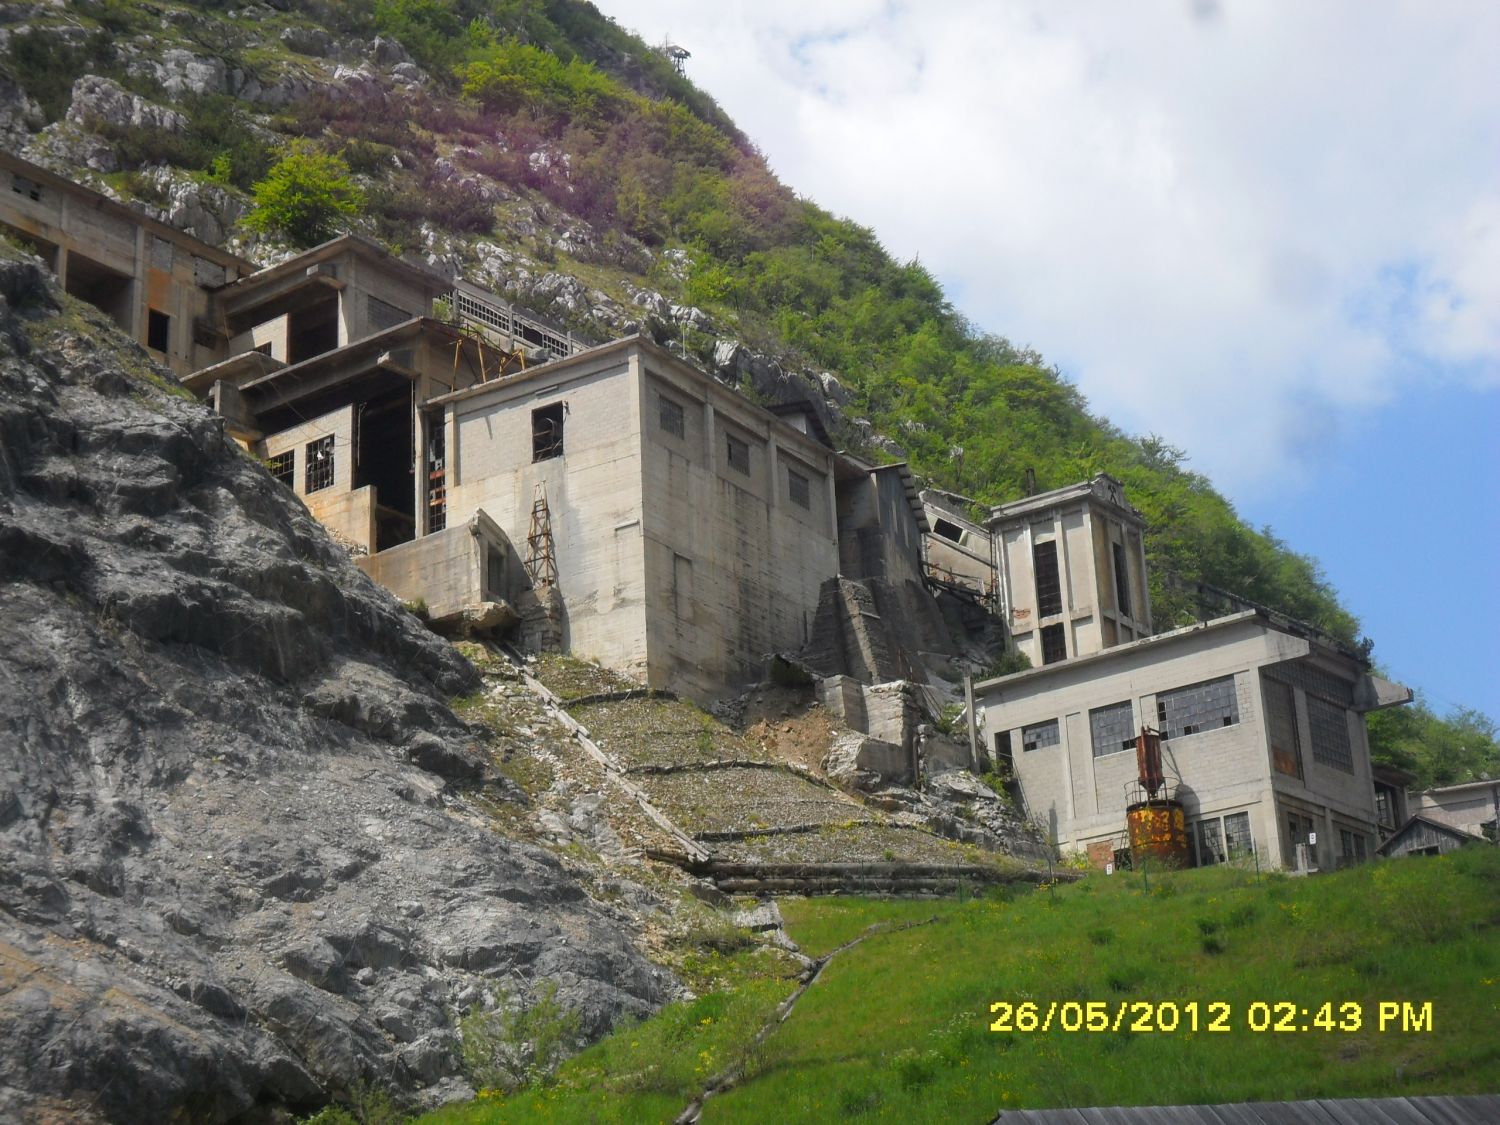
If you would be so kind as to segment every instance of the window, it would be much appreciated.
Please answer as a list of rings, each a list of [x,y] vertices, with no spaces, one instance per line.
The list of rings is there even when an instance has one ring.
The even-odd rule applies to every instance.
[[[1095,758],[1135,748],[1131,703],[1126,701],[1089,711],[1093,754]]]
[[[1113,543],[1112,548],[1118,612],[1123,616],[1130,617],[1131,613],[1129,590],[1128,569],[1123,544]]]
[[[1315,696],[1308,695],[1306,700],[1310,730],[1310,741],[1314,760],[1321,764],[1350,774],[1354,773],[1352,749],[1350,745],[1346,712],[1343,708]]]
[[[662,395],[659,399],[659,421],[660,429],[680,439],[685,437],[685,413],[682,405]]]
[[[1058,720],[1054,719],[1022,727],[1022,739],[1023,753],[1057,745],[1060,741]]]
[[[935,534],[955,542],[960,542],[962,537],[962,529],[955,524],[940,517],[935,520],[933,528]]]
[[[1314,831],[1313,821],[1307,817],[1290,811],[1285,814],[1288,833],[1288,844],[1284,862],[1288,864],[1295,864],[1297,845],[1308,844],[1309,837]],[[1311,851],[1311,861],[1315,862],[1316,858],[1315,851]]]
[[[268,341],[256,346],[253,350],[254,352],[268,356],[273,356],[273,344]]]
[[[1388,788],[1379,785],[1375,789],[1375,797],[1378,823],[1390,827],[1395,827],[1393,807],[1393,793]]]
[[[565,403],[559,402],[532,411],[533,446],[533,463],[563,456]]]
[[[147,346],[152,349],[164,353],[169,351],[170,331],[170,317],[166,314],[154,309],[148,309]]]
[[[1033,546],[1033,563],[1036,592],[1038,617],[1043,618],[1062,613],[1062,603],[1056,542],[1050,540]]]
[[[1265,670],[1267,675],[1304,690],[1307,694],[1313,694],[1346,707],[1353,706],[1353,686],[1349,681],[1341,679],[1306,661],[1292,661],[1276,665]]]
[[[307,444],[306,449],[305,482],[305,492],[310,493],[329,487],[333,484],[335,475],[334,454],[334,436],[328,435]]]
[[[788,469],[788,490],[791,501],[795,504],[805,509],[810,509],[810,483],[807,477],[793,470]]]
[[[285,485],[288,489],[294,488],[295,470],[295,450],[287,450],[268,459],[267,466],[273,478]]]
[[[750,448],[748,443],[739,439],[732,435],[726,434],[727,444],[727,458],[729,466],[736,471],[748,476],[750,472]]]
[[[1230,676],[1160,693],[1157,697],[1158,726],[1163,740],[1236,724],[1239,720],[1234,678]]]
[[[1049,664],[1066,659],[1066,644],[1064,627],[1061,623],[1043,627],[1041,631],[1041,639],[1043,664]]]
[[[1340,829],[1341,857],[1343,865],[1350,865],[1364,862],[1368,857],[1366,837],[1362,834],[1345,829]]]
[[[1012,731],[1007,730],[997,732],[994,736],[994,758],[993,767],[1000,776],[1008,780],[1014,775],[1014,763],[1012,745]]]
[[[1303,775],[1293,690],[1290,685],[1263,676],[1263,687],[1266,704],[1267,723],[1273,766],[1277,772],[1300,779]]]
[[[1244,812],[1224,816],[1223,823],[1227,852],[1230,859],[1251,856],[1254,847],[1250,829],[1249,814]]]
[[[1226,857],[1221,821],[1218,817],[1199,821],[1194,827],[1195,863],[1197,867],[1209,866],[1225,863]]]

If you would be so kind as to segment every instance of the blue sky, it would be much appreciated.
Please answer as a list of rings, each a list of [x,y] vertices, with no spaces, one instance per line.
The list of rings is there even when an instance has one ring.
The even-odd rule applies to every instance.
[[[1140,3],[959,0],[803,2],[788,0],[604,0],[603,10],[653,43],[668,38],[692,51],[687,72],[745,128],[786,183],[832,210],[872,227],[897,257],[919,257],[977,326],[1038,349],[1080,387],[1097,410],[1132,432],[1161,434],[1232,499],[1242,516],[1316,558],[1375,643],[1377,660],[1441,709],[1457,703],[1500,711],[1500,222],[1500,5],[1474,0],[1430,4],[1388,0],[1144,0]]]

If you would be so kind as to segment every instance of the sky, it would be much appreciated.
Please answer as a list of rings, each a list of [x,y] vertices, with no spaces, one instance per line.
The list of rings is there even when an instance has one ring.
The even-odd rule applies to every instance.
[[[1232,500],[1241,516],[1315,558],[1375,643],[1375,661],[1438,708],[1476,706],[1500,721],[1500,141],[1500,5],[1484,0],[1319,0],[1073,0],[804,1],[599,0],[601,9],[650,43],[673,42],[688,49],[687,75],[719,101],[793,190],[870,228],[896,258],[920,260],[977,328],[1036,348],[1088,397],[1091,407],[1131,433],[1163,436]]]

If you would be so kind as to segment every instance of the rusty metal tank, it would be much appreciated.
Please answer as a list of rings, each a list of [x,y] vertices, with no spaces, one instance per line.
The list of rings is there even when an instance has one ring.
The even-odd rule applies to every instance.
[[[1186,867],[1190,865],[1189,837],[1187,833],[1184,806],[1176,800],[1160,798],[1136,802],[1128,806],[1126,812],[1128,837],[1133,860],[1137,865],[1144,859],[1154,864]]]

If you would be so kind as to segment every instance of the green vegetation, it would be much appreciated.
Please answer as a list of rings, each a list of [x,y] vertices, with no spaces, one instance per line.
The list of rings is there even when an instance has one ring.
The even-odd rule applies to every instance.
[[[309,247],[338,234],[341,225],[360,213],[363,207],[363,194],[350,178],[350,169],[342,158],[321,152],[304,142],[296,142],[253,189],[255,206],[245,219],[246,226],[253,230],[284,235],[296,245]]]
[[[1445,717],[1437,715],[1420,697],[1411,705],[1371,714],[1367,719],[1373,759],[1410,771],[1416,778],[1414,787],[1420,789],[1500,776],[1500,740],[1494,720],[1471,708],[1456,708]]]
[[[462,1055],[466,1073],[477,1088],[510,1092],[529,1084],[548,1085],[559,1061],[578,1047],[580,1021],[578,1012],[563,1008],[556,999],[557,983],[549,980],[541,985],[535,1002],[529,1006],[515,1005],[502,988],[495,988],[493,1009],[477,1005],[459,1022]]]
[[[865,940],[835,957],[789,1018],[752,1050],[750,1040],[790,981],[729,972],[731,991],[714,993],[614,1035],[561,1067],[553,1083],[431,1114],[425,1122],[670,1121],[705,1082],[732,1063],[745,1065],[745,1081],[704,1104],[704,1122],[871,1120],[952,1122],[987,1120],[1001,1108],[1490,1092],[1500,1055],[1493,1031],[1500,1004],[1500,853],[1480,846],[1439,858],[1386,861],[1307,880],[1223,868],[1153,875],[1148,894],[1138,876],[1093,874],[1075,885],[994,894],[969,901],[793,900],[782,904],[791,934],[809,955],[821,956],[864,934]],[[1128,1009],[1121,1031],[991,1031],[991,1002],[1038,1003],[1040,1020],[1053,1002],[1103,1002],[1111,1023],[1120,1003],[1174,1001],[1178,1031],[1126,1031],[1145,1009]],[[1379,1003],[1406,1003],[1415,1017],[1430,1009],[1431,1030],[1400,1030],[1400,1017],[1381,1031]],[[1292,1003],[1301,1031],[1249,1030],[1284,1017],[1276,1003]],[[1227,1031],[1207,1030],[1222,1011],[1210,1003],[1228,1004]],[[1344,1004],[1360,1005],[1356,1030]],[[1027,1026],[1027,1016],[1012,1012],[1011,1025]],[[1199,1031],[1188,1029],[1195,1000]]]

